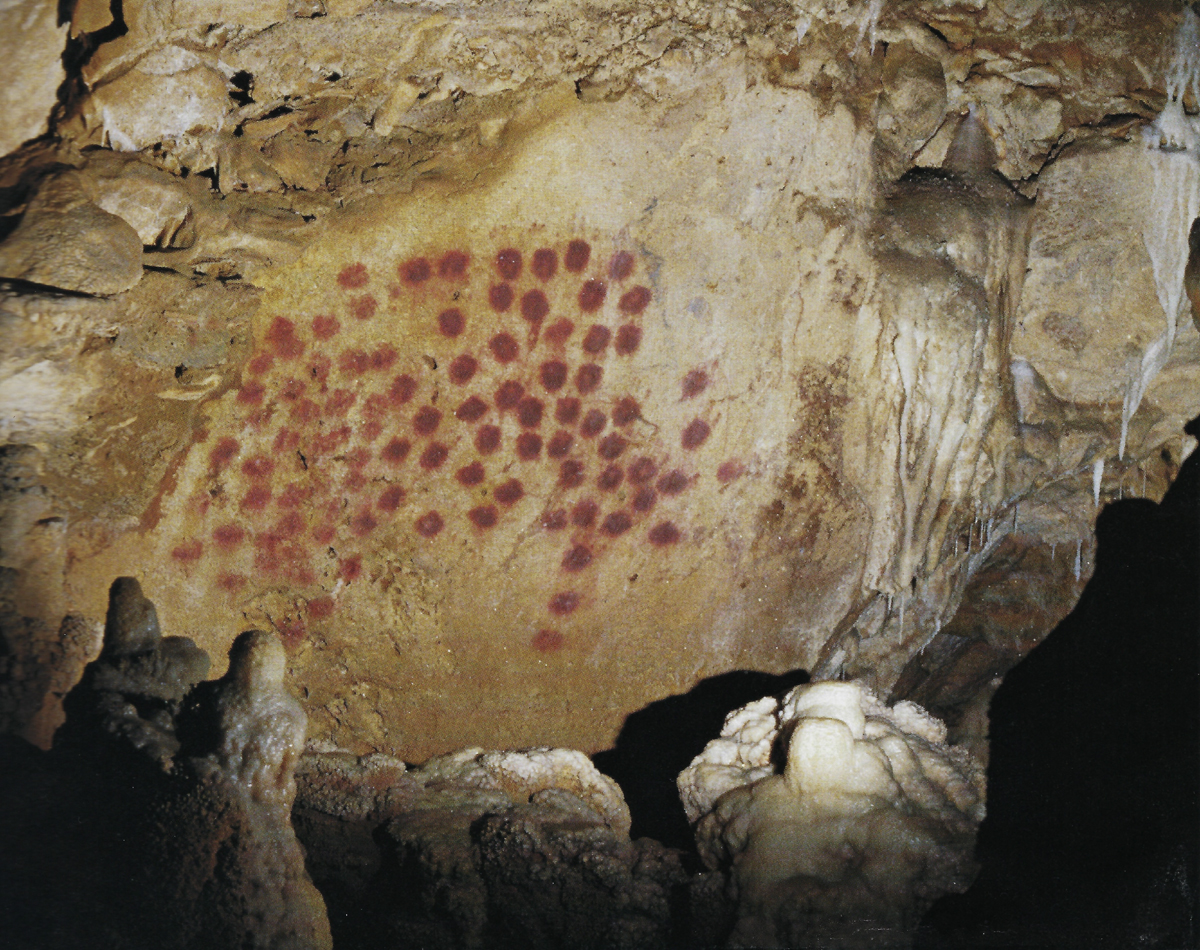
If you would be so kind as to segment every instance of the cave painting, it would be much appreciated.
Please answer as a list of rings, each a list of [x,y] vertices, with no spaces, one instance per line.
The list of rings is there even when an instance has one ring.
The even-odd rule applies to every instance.
[[[282,584],[305,597],[308,622],[332,616],[338,592],[361,577],[372,534],[406,532],[418,543],[433,546],[466,536],[482,547],[506,519],[518,519],[544,548],[544,626],[530,631],[529,647],[544,654],[562,649],[572,617],[591,608],[589,577],[628,545],[647,545],[666,556],[687,543],[691,527],[685,497],[700,478],[729,482],[745,472],[739,459],[705,460],[701,452],[721,417],[706,398],[712,367],[686,367],[658,382],[672,392],[653,394],[687,406],[675,431],[648,422],[630,388],[629,360],[642,348],[654,295],[643,261],[625,248],[605,249],[579,237],[525,248],[506,241],[487,249],[433,248],[385,267],[349,262],[337,274],[335,291],[312,313],[265,314],[253,352],[211,430],[200,432],[185,465],[195,476],[182,481],[184,533],[173,540],[170,555],[184,569],[208,559],[215,582],[231,594]],[[302,619],[280,630],[287,638],[305,635]]]

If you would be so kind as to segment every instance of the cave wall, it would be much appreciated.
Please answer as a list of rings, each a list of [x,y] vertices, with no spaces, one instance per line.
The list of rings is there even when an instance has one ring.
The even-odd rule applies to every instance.
[[[628,713],[722,671],[811,669],[816,678],[859,677],[881,692],[969,686],[975,696],[1063,617],[1089,575],[1092,525],[1102,500],[1132,493],[1158,499],[1195,441],[1181,433],[1200,392],[1200,342],[1182,287],[1198,193],[1195,143],[1147,135],[1167,107],[1195,110],[1195,89],[1179,83],[1179,40],[1194,23],[1178,4],[804,2],[798,5],[456,4],[109,4],[83,2],[44,38],[23,102],[43,102],[0,163],[4,343],[0,362],[5,650],[0,705],[5,726],[45,745],[60,719],[57,702],[96,652],[112,578],[137,575],[171,634],[189,636],[216,658],[250,625],[280,633],[318,744],[423,757],[467,745],[608,747]],[[1021,557],[1038,593],[980,582]],[[964,596],[985,622],[952,621]]]

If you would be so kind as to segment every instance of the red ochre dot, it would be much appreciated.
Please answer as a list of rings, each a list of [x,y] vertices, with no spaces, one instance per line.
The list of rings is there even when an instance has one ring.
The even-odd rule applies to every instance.
[[[449,453],[447,447],[436,442],[429,445],[423,453],[419,463],[421,467],[427,470],[433,470],[439,468],[446,460]]]
[[[334,608],[334,602],[330,596],[323,596],[306,601],[306,612],[311,619],[325,619],[332,615]]]
[[[607,287],[604,282],[596,279],[588,279],[582,286],[578,295],[578,304],[581,310],[587,313],[593,312],[602,306],[607,292]]]
[[[626,251],[617,251],[610,259],[608,271],[611,278],[615,280],[625,280],[632,272],[635,265],[635,260],[632,254]]]
[[[238,574],[224,573],[219,576],[217,583],[218,587],[228,592],[235,592],[245,585],[245,578]]]
[[[356,492],[364,487],[367,482],[365,475],[360,471],[356,470],[351,472],[344,480],[343,485],[346,492]]]
[[[277,523],[274,529],[274,533],[283,538],[289,538],[294,537],[302,533],[305,527],[303,519],[297,511],[290,511],[285,514]]]
[[[277,499],[277,503],[280,507],[289,508],[299,507],[306,504],[313,494],[313,487],[294,483],[287,486]]]
[[[305,398],[300,400],[294,404],[289,412],[289,418],[293,421],[301,425],[307,425],[317,420],[320,416],[320,409],[313,400]]]
[[[381,493],[377,502],[378,507],[383,511],[392,512],[396,511],[404,500],[405,496],[404,490],[399,486],[392,485],[385,488]]]
[[[570,425],[578,420],[581,409],[581,404],[579,399],[572,397],[557,399],[555,418],[561,424],[566,425]]]
[[[356,319],[363,320],[367,320],[374,316],[378,308],[378,304],[375,298],[370,295],[363,295],[350,301],[348,305],[351,313]]]
[[[619,510],[611,513],[605,518],[601,526],[601,530],[606,534],[613,536],[618,536],[628,531],[632,524],[632,520],[629,514],[623,510]]]
[[[567,512],[563,509],[557,509],[544,512],[542,516],[542,526],[547,530],[562,530],[567,526],[568,520]]]
[[[514,294],[512,287],[506,283],[490,285],[488,293],[489,304],[494,311],[501,313],[508,311],[512,305]]]
[[[341,417],[345,416],[356,401],[356,394],[350,390],[339,389],[332,392],[325,406],[325,412],[329,415]]]
[[[593,554],[590,548],[584,545],[576,545],[566,552],[561,563],[561,567],[564,571],[573,572],[578,572],[586,568],[593,561]]]
[[[341,326],[339,321],[333,315],[318,315],[312,319],[312,330],[314,337],[320,340],[326,340],[330,339],[340,331]]]
[[[525,397],[520,400],[516,408],[517,417],[521,426],[527,428],[536,428],[541,424],[545,404],[540,400],[532,397]]]
[[[432,435],[438,429],[441,419],[441,412],[432,406],[423,406],[413,415],[412,426],[414,431],[418,434],[424,436]]]
[[[388,396],[390,402],[397,406],[402,405],[410,401],[417,389],[417,382],[413,377],[407,374],[402,374],[394,379],[390,386]]]
[[[531,647],[541,653],[549,653],[556,652],[562,648],[564,641],[564,637],[559,631],[551,629],[542,629],[531,640]]]
[[[381,459],[390,464],[399,464],[404,462],[411,450],[411,444],[407,439],[393,438],[384,446],[380,453]]]
[[[624,474],[622,468],[617,465],[610,465],[597,477],[597,487],[602,491],[611,491],[617,489],[623,480]]]
[[[716,473],[718,481],[725,484],[739,477],[743,474],[745,469],[741,462],[734,460],[728,460],[719,465]]]
[[[548,603],[548,610],[553,614],[559,616],[569,615],[579,606],[580,596],[577,592],[571,591],[565,591],[554,595]]]
[[[694,450],[700,447],[707,439],[711,432],[711,427],[707,422],[695,417],[681,433],[681,446],[687,450]]]
[[[221,470],[238,452],[240,447],[238,441],[231,437],[221,437],[210,451],[209,456],[210,467],[215,471]]]
[[[328,545],[334,539],[336,532],[335,527],[331,524],[324,524],[314,529],[312,533],[315,540],[321,545]]]
[[[292,401],[299,398],[305,391],[305,383],[301,380],[294,378],[289,378],[279,390],[279,397],[286,401]]]
[[[360,375],[368,370],[370,363],[368,355],[362,349],[350,349],[343,352],[338,359],[339,370],[348,375]]]
[[[458,482],[465,487],[470,487],[478,485],[485,479],[485,471],[483,466],[480,462],[475,461],[459,469],[456,473],[455,477]]]
[[[511,506],[521,499],[524,495],[524,489],[522,483],[516,479],[510,479],[510,480],[498,486],[494,491],[494,496],[497,502],[506,506]]]
[[[501,430],[496,425],[484,425],[477,431],[474,441],[475,448],[482,454],[492,454],[499,448],[501,441]]]
[[[398,358],[398,353],[395,348],[388,344],[380,344],[370,355],[369,359],[370,369],[373,371],[385,371],[391,368]]]
[[[172,552],[172,557],[181,562],[192,562],[197,560],[202,556],[203,550],[203,546],[201,542],[197,540],[191,540],[175,547]]]
[[[557,430],[547,444],[547,454],[552,458],[562,458],[569,452],[572,446],[574,438],[572,434],[564,430]]]
[[[426,538],[433,538],[443,529],[444,523],[440,514],[435,510],[431,510],[416,520],[415,525],[416,531],[422,536]]]
[[[577,239],[569,242],[565,256],[564,265],[569,271],[578,273],[586,267],[590,259],[591,251],[590,245],[585,241]]]
[[[274,357],[268,353],[261,353],[249,361],[248,370],[252,375],[261,375],[265,373],[270,369],[274,362]]]
[[[364,536],[372,531],[376,528],[378,523],[372,512],[368,509],[362,509],[350,519],[350,525],[351,531],[358,536]]]
[[[600,513],[600,506],[589,498],[585,498],[571,510],[571,523],[577,528],[589,528],[596,523],[596,518]]]
[[[479,396],[473,395],[461,403],[455,411],[455,416],[461,421],[471,423],[479,420],[487,412],[488,406]]]
[[[360,263],[355,263],[342,269],[337,278],[339,285],[347,289],[359,288],[366,285],[369,280],[369,275],[366,267]]]
[[[651,488],[647,486],[639,489],[632,502],[633,510],[643,513],[650,511],[654,506],[657,500],[657,493]]]
[[[585,481],[585,467],[581,461],[570,459],[562,461],[560,466],[558,483],[561,488],[568,489],[577,487]]]
[[[533,461],[540,457],[543,442],[540,436],[535,433],[526,432],[519,435],[516,441],[516,452],[519,458],[524,461]]]
[[[592,438],[598,435],[605,427],[607,422],[607,418],[603,412],[597,409],[591,409],[584,416],[580,426],[580,434],[586,438]]]
[[[270,502],[272,495],[271,491],[263,486],[254,486],[241,498],[240,507],[243,510],[256,511],[262,510]]]
[[[562,388],[566,381],[569,369],[565,363],[555,360],[543,362],[540,368],[540,378],[542,386],[549,392],[556,392]]]
[[[406,283],[412,285],[420,284],[429,279],[432,274],[432,268],[430,263],[426,258],[418,257],[399,265],[398,272],[401,279]]]
[[[516,340],[509,334],[502,332],[494,336],[489,342],[489,348],[498,363],[507,364],[516,359],[519,354],[519,347]]]
[[[495,526],[498,520],[498,513],[496,508],[491,505],[483,505],[471,509],[467,514],[468,519],[477,527],[481,529],[488,529]]]
[[[675,469],[659,478],[656,486],[659,492],[665,495],[677,495],[689,487],[689,479],[681,470]]]
[[[603,372],[601,367],[592,363],[588,363],[579,367],[575,376],[575,386],[581,394],[586,395],[595,391],[601,383]]]
[[[238,546],[245,540],[246,532],[241,526],[233,524],[220,525],[213,530],[212,537],[217,546],[225,550],[229,550]]]
[[[293,450],[299,446],[300,440],[299,434],[287,428],[281,428],[277,434],[272,446],[272,450],[276,455],[281,455]]]
[[[362,563],[361,556],[356,555],[341,560],[339,564],[339,575],[347,584],[351,583],[361,575],[362,571]]]
[[[497,272],[506,280],[514,280],[520,275],[523,261],[521,252],[514,248],[504,248],[497,253],[495,264]]]
[[[533,325],[540,325],[548,314],[550,309],[546,295],[540,290],[535,289],[529,291],[522,296],[520,306],[522,318]]]
[[[465,275],[469,259],[468,255],[459,251],[449,251],[439,260],[438,269],[439,276],[443,278],[460,278]]]
[[[594,324],[587,333],[582,344],[583,350],[589,354],[596,355],[603,353],[607,346],[611,337],[611,332],[608,327],[600,324]]]
[[[597,447],[597,451],[600,456],[605,459],[611,461],[619,457],[624,452],[628,445],[627,439],[616,433],[611,433],[601,439]]]
[[[497,408],[503,411],[516,408],[524,395],[524,388],[522,384],[514,380],[507,380],[496,390],[495,399]]]
[[[615,425],[624,427],[632,423],[640,417],[640,406],[637,401],[630,397],[623,397],[617,401],[612,410],[612,420]]]
[[[634,324],[625,324],[618,328],[615,345],[616,352],[620,355],[631,355],[639,348],[642,337],[642,329]]]
[[[537,278],[543,282],[548,281],[556,275],[558,266],[558,258],[556,252],[549,248],[540,248],[534,252],[531,262],[531,269]]]
[[[238,403],[246,405],[256,405],[260,404],[265,393],[265,388],[262,383],[254,380],[243,383],[239,390],[236,399]]]
[[[686,374],[682,382],[682,398],[687,399],[692,398],[704,392],[709,383],[709,378],[707,372],[701,369],[695,369]]]
[[[563,345],[570,336],[574,332],[575,326],[573,322],[567,319],[561,319],[550,325],[546,330],[544,335],[549,344]]]
[[[457,385],[465,385],[473,378],[478,369],[478,363],[475,358],[467,354],[463,354],[454,358],[450,364],[448,371],[450,381]]]
[[[618,303],[618,308],[624,313],[631,315],[641,314],[651,301],[651,293],[648,288],[639,285],[631,289],[622,295]]]
[[[465,318],[460,309],[450,308],[440,312],[437,318],[439,329],[442,335],[451,338],[456,337],[462,333],[465,327]]]
[[[664,546],[674,544],[680,540],[681,536],[679,529],[671,521],[665,521],[659,523],[648,532],[648,538],[651,543],[657,546]]]

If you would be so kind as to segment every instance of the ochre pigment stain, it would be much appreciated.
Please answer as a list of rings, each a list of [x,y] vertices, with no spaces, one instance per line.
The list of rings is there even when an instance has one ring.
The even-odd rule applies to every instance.
[[[207,466],[185,504],[187,531],[171,550],[183,568],[213,558],[218,585],[229,592],[285,586],[307,601],[307,621],[320,623],[335,615],[339,589],[360,579],[374,540],[407,534],[416,545],[486,544],[509,519],[542,535],[547,552],[541,621],[530,630],[529,648],[547,655],[568,644],[571,626],[591,611],[603,618],[588,578],[628,546],[643,545],[661,557],[687,543],[683,498],[704,477],[725,485],[744,471],[735,459],[701,472],[697,463],[718,419],[703,398],[711,384],[711,367],[681,367],[676,377],[652,381],[665,400],[687,402],[683,423],[674,433],[646,422],[641,402],[622,383],[651,329],[643,323],[654,299],[636,254],[576,238],[527,248],[508,241],[488,249],[435,248],[386,266],[346,263],[320,311],[268,315],[223,422],[191,449]]]

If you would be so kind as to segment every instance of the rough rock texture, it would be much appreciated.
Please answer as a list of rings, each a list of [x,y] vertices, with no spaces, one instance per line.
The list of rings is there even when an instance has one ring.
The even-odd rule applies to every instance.
[[[0,7],[0,60],[5,63],[6,78],[0,90],[0,113],[4,118],[0,128],[0,155],[6,155],[27,141],[48,132],[51,111],[57,101],[58,90],[66,77],[62,59],[68,27],[58,19],[58,5],[35,0],[7,0]]]
[[[390,942],[441,948],[502,947],[668,947],[680,940],[703,943],[707,938],[697,930],[679,895],[702,892],[709,879],[691,880],[678,853],[648,839],[630,842],[628,811],[619,790],[580,753],[559,748],[490,753],[475,749],[436,758],[413,770],[385,755],[358,757],[336,752],[308,754],[300,764],[296,822],[315,879],[329,899],[336,939],[355,945]],[[721,915],[718,904],[704,909],[710,919]]]
[[[739,910],[729,945],[755,947],[903,946],[923,914],[941,893],[965,891],[977,871],[971,858],[976,830],[984,814],[984,772],[964,749],[945,745],[946,727],[913,703],[902,702],[889,709],[856,683],[824,683],[795,688],[782,702],[767,697],[731,714],[721,734],[679,777],[679,788],[690,820],[695,823],[699,853],[709,868],[727,868]]]
[[[1008,562],[1015,544],[1049,572],[1027,589],[1075,594],[1090,572],[1088,541],[1099,505],[1125,493],[1160,497],[1194,442],[1181,428],[1197,411],[1200,335],[1187,313],[1188,232],[1198,204],[1194,16],[1176,4],[867,2],[599,4],[192,3],[79,1],[70,11],[71,66],[51,136],[0,161],[1,271],[20,281],[4,291],[0,426],[33,484],[16,490],[0,561],[12,578],[10,727],[45,744],[62,686],[83,664],[61,637],[99,628],[113,577],[136,573],[170,629],[219,657],[247,625],[279,633],[316,737],[360,753],[384,750],[418,761],[465,745],[607,747],[630,712],[712,674],[743,668],[861,678],[882,695],[920,689],[923,658],[959,656],[950,623],[973,577]],[[1062,611],[1038,608],[1014,588],[1010,607],[1030,621],[1013,650],[987,653],[972,697],[945,695],[974,733],[991,683]]]

